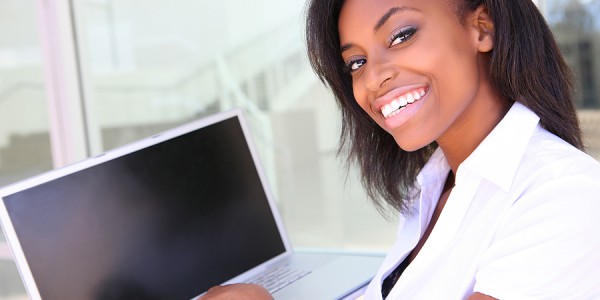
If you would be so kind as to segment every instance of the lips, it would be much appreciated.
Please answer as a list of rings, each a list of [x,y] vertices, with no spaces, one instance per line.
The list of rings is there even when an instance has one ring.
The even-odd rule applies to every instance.
[[[386,104],[381,107],[381,112],[385,118],[391,117],[399,113],[409,105],[414,103],[420,99],[426,94],[427,90],[427,86],[421,86],[407,91],[395,96],[391,97],[392,99]]]

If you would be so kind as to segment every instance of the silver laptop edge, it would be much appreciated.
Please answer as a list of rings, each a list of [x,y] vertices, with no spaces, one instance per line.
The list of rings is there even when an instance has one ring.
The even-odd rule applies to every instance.
[[[232,117],[238,117],[257,172],[271,209],[282,240],[285,247],[285,252],[278,256],[262,264],[263,268],[284,256],[292,256],[293,251],[272,193],[251,134],[245,115],[241,109],[234,109],[203,118],[174,128],[152,136],[114,149],[84,160],[58,169],[52,170],[36,176],[4,187],[0,189],[0,219],[5,236],[11,248],[14,259],[30,299],[41,299],[40,293],[36,284],[11,220],[4,202],[4,197],[37,185],[54,180],[63,176],[83,170],[128,154],[193,131]],[[249,275],[241,274],[225,283],[239,282],[245,280]]]

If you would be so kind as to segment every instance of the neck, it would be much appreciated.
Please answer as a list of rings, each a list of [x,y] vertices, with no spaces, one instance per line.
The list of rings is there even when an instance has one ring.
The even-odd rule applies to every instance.
[[[510,107],[510,103],[490,93],[486,96],[474,101],[470,107],[464,112],[459,117],[453,125],[446,133],[437,140],[438,144],[442,150],[454,174],[455,174],[460,164],[468,157],[496,126],[505,115]]]

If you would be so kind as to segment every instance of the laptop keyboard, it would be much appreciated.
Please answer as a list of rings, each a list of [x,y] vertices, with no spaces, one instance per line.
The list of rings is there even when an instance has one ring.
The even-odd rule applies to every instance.
[[[295,269],[291,268],[288,266],[280,266],[271,269],[250,279],[247,283],[257,284],[262,286],[266,289],[271,293],[273,293],[303,277],[310,273],[310,271]]]

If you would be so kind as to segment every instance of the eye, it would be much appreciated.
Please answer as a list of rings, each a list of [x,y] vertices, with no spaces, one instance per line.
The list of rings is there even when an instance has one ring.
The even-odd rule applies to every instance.
[[[417,28],[413,26],[407,26],[402,28],[401,27],[400,31],[394,34],[390,41],[390,47],[395,45],[400,44],[408,40],[413,37],[417,30]]]
[[[358,58],[356,59],[351,59],[347,62],[345,67],[348,72],[353,72],[357,70],[363,66],[366,62],[366,59],[364,58]]]

